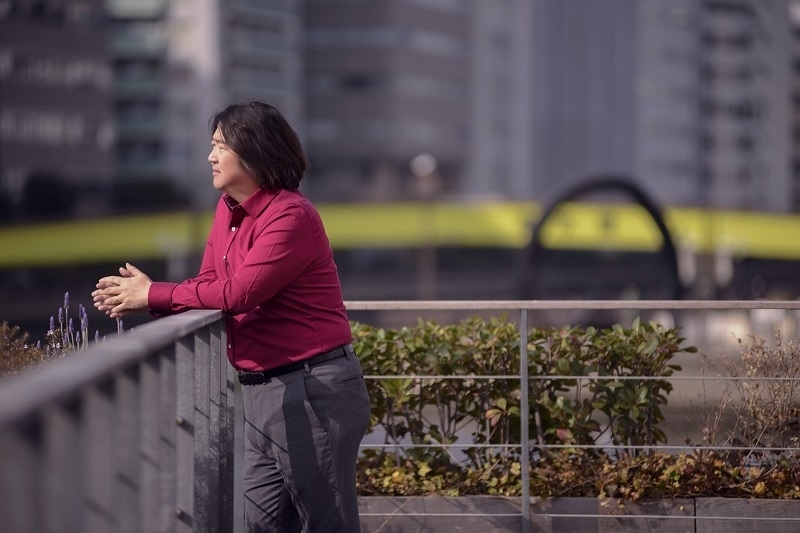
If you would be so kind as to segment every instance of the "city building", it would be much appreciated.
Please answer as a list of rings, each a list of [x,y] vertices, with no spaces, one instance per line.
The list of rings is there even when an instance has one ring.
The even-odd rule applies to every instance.
[[[108,61],[102,0],[66,0],[60,1],[0,0],[0,154],[0,192],[19,208],[21,202],[42,210],[60,205],[68,213],[76,207],[62,203],[64,191],[95,190],[106,185],[111,178],[114,130],[111,114],[111,77]],[[33,199],[25,200],[26,192],[39,176],[41,191],[37,207]],[[15,205],[3,206],[3,215],[8,215]],[[50,190],[55,197],[48,197]]]
[[[165,101],[167,88],[166,79],[166,16],[168,9],[167,0],[106,0],[107,18],[110,37],[111,62],[114,77],[113,92],[114,117],[117,130],[114,163],[115,188],[122,190],[121,195],[131,199],[131,187],[126,190],[119,187],[134,183],[151,183],[171,179],[165,166],[167,143],[164,115],[168,108]]]
[[[532,92],[513,93],[508,103],[515,109],[532,109],[526,115],[531,124],[532,173],[512,173],[508,192],[547,201],[570,183],[600,175],[630,176],[661,204],[733,209],[784,211],[792,209],[790,174],[790,68],[792,60],[787,0],[662,0],[585,2],[533,1],[527,29],[519,12],[510,12],[505,26],[534,35],[530,61],[513,65],[532,71]]]
[[[381,2],[306,0],[304,17],[306,32],[305,78],[307,125],[306,138],[312,165],[306,188],[315,198],[354,201],[403,199],[460,191],[469,144],[471,87],[470,66],[470,3],[463,0],[389,0]],[[422,154],[427,170],[421,174],[411,168],[411,162]]]
[[[208,208],[218,197],[211,187],[207,153],[210,146],[209,120],[213,113],[233,102],[255,99],[272,103],[284,112],[292,123],[302,130],[303,106],[301,83],[302,28],[300,22],[300,3],[286,0],[106,0],[112,33],[115,86],[115,114],[119,129],[116,158],[117,180],[131,184],[170,184],[195,207]]]
[[[792,193],[791,195],[792,211],[800,211],[800,0],[791,0],[789,5],[790,21],[792,26],[791,63],[791,121],[792,125],[791,142]]]
[[[547,202],[575,181],[598,175],[631,176],[661,204],[782,211],[793,209],[790,96],[793,49],[787,0],[605,0],[601,2],[565,2],[558,0],[384,0],[226,0],[0,0],[0,45],[2,188],[19,198],[27,176],[46,162],[74,182],[98,183],[144,204],[168,197],[207,209],[216,197],[213,189],[196,185],[207,179],[208,120],[213,112],[234,101],[257,99],[276,104],[297,128],[309,152],[311,168],[303,189],[317,200],[373,201],[436,197],[521,199]]]
[[[700,205],[712,208],[741,209],[760,211],[788,211],[793,209],[791,174],[791,83],[792,51],[788,4],[786,0],[755,1],[710,0],[702,3],[696,30],[699,37],[699,69],[700,75],[698,128],[700,148],[698,186],[694,193],[688,191],[675,199],[669,198],[670,203],[691,204],[693,196],[699,199]],[[658,180],[658,173],[653,173],[654,182],[669,183],[669,177]],[[653,20],[664,18],[653,12]],[[695,62],[683,60],[694,68]],[[647,176],[647,169],[643,168],[641,174]]]

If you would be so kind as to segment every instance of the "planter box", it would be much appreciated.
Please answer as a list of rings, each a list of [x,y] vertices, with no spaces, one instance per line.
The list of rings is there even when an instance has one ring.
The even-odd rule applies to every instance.
[[[765,532],[772,533],[800,533],[800,500],[733,499],[727,498],[697,498],[695,502],[695,513],[698,518],[697,533]],[[727,517],[726,520],[715,520],[708,517]],[[734,520],[739,517],[745,518],[742,520]],[[779,518],[789,520],[775,520]]]
[[[556,498],[543,501],[532,497],[530,532],[535,533],[631,533],[644,531],[656,533],[731,533],[743,531],[749,532],[794,533],[800,532],[800,500],[760,500],[716,498],[671,499],[630,502],[619,500],[608,500],[605,504],[595,498]],[[359,497],[359,509],[361,513],[362,533],[389,533],[414,532],[446,533],[457,532],[502,533],[522,532],[522,520],[519,499],[487,496],[451,497]]]
[[[593,533],[628,533],[645,531],[655,533],[699,533],[695,526],[695,521],[690,519],[694,514],[695,504],[693,499],[669,499],[633,502],[613,499],[602,501],[596,498],[555,498],[532,503],[531,512],[531,532],[561,533],[570,532]],[[541,514],[565,516],[536,516]],[[626,515],[647,516],[641,518]],[[579,515],[603,515],[601,516],[581,516]]]
[[[362,533],[399,533],[403,532],[470,533],[520,532],[522,527],[520,504],[520,499],[488,496],[450,497],[359,497],[359,511],[361,515]],[[424,513],[429,516],[412,516]],[[382,516],[369,516],[375,513]]]

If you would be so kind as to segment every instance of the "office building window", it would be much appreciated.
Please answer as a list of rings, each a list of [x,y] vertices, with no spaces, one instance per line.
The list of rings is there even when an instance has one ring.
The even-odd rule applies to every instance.
[[[19,82],[70,89],[79,88],[89,88],[103,90],[109,86],[111,81],[111,74],[110,69],[106,63],[100,60],[67,58],[56,55],[57,53],[51,52],[46,55],[36,51],[23,51],[0,48],[0,80],[13,80]]]
[[[405,96],[425,98],[426,99],[440,99],[457,103],[462,101],[467,98],[468,91],[467,87],[462,84],[453,83],[440,79],[416,76],[404,76],[396,79],[396,86],[398,93]]]
[[[309,46],[322,48],[332,46],[356,46],[380,48],[398,48],[403,47],[421,53],[445,56],[456,56],[464,53],[466,44],[448,34],[424,30],[404,30],[396,28],[343,28],[339,29],[311,30],[307,35],[307,42]]]
[[[384,120],[364,120],[353,119],[349,120],[314,120],[308,126],[309,138],[315,141],[339,141],[339,140],[384,142],[390,139],[392,132],[392,125],[390,121]]]
[[[465,0],[407,0],[410,4],[414,4],[428,8],[448,12],[453,12],[464,11],[467,7]]]
[[[339,75],[319,75],[311,76],[308,81],[309,90],[315,94],[329,94],[347,92],[366,92],[378,90],[386,88],[388,79],[384,73],[368,72],[352,72]]]
[[[326,30],[312,30],[307,33],[307,43],[311,46],[319,47],[336,46],[347,46],[351,45],[375,47],[390,47],[400,44],[400,35],[399,30],[392,28],[344,28],[346,29]]]
[[[0,139],[6,142],[15,142],[23,144],[36,144],[58,146],[88,146],[104,149],[108,149],[113,141],[113,128],[108,121],[85,116],[81,114],[46,110],[2,109],[0,113]]]
[[[157,163],[161,158],[163,152],[163,148],[159,143],[151,142],[144,143],[130,142],[126,142],[119,145],[117,151],[117,156],[122,163]]]
[[[98,3],[87,0],[0,0],[0,18],[26,19],[42,23],[77,25],[97,24],[102,19],[102,6]]]
[[[263,23],[256,27],[241,25],[232,26],[229,30],[229,42],[234,46],[251,49],[260,49],[264,48],[272,50],[278,49],[285,50],[286,46],[286,37],[284,31],[283,25],[277,21],[272,24]]]
[[[228,82],[232,85],[279,89],[284,89],[286,85],[281,66],[274,65],[269,68],[255,67],[240,65],[233,65],[228,72]]]
[[[413,50],[429,54],[448,56],[457,56],[464,53],[466,44],[451,36],[443,33],[421,30],[416,30],[408,33],[407,38],[408,45]]]

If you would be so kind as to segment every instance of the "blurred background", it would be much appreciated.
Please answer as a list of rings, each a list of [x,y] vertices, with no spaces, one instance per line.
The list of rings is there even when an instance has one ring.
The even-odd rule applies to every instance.
[[[93,283],[128,260],[156,279],[179,281],[196,273],[217,193],[211,186],[208,121],[212,113],[235,101],[259,99],[280,108],[302,137],[312,166],[301,188],[319,207],[335,250],[345,299],[545,299],[798,298],[800,289],[800,1],[787,0],[0,0],[0,317],[41,337],[68,290],[74,303],[90,306]],[[92,309],[90,329],[111,333],[117,326]],[[602,322],[605,318],[566,316],[554,320]]]

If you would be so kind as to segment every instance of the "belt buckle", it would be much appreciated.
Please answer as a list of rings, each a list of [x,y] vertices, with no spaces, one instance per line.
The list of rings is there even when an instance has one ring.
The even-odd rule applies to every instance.
[[[263,372],[254,372],[247,371],[239,373],[239,379],[240,383],[247,385],[255,385],[265,383],[268,379]]]

